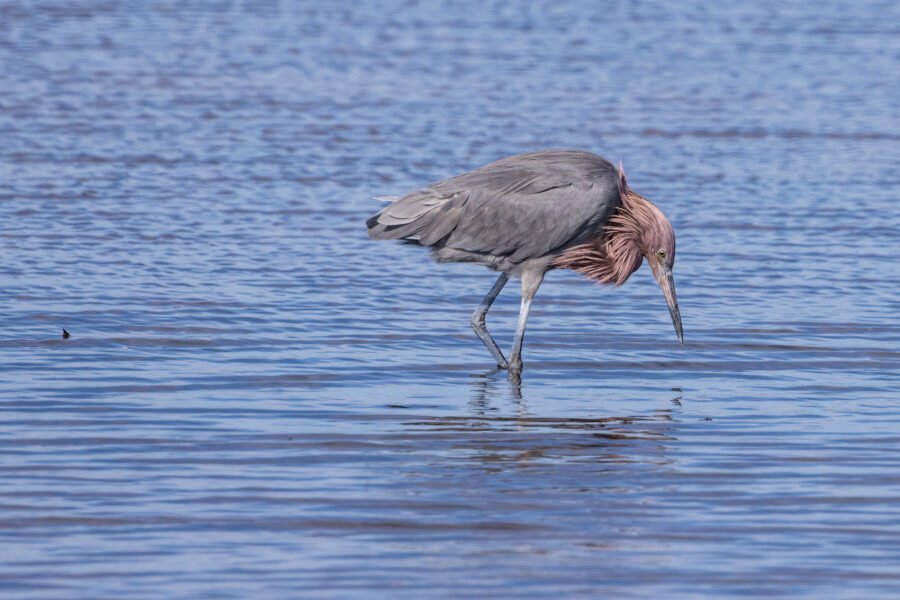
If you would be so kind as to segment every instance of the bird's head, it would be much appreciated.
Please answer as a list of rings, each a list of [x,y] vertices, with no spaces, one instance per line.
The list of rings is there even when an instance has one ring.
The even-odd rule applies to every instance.
[[[684,345],[682,322],[676,294],[673,273],[676,246],[674,230],[665,215],[654,205],[648,201],[644,200],[646,204],[639,243],[641,253],[650,267],[655,278],[663,292],[680,343]]]
[[[632,191],[627,184],[624,169],[620,162],[618,173],[618,182],[622,201],[617,215],[612,218],[613,231],[621,233],[627,239],[630,233],[631,245],[648,263],[656,280],[661,288],[669,310],[675,330],[681,344],[684,345],[682,322],[676,294],[673,273],[675,257],[675,234],[672,225],[659,208],[642,196]]]

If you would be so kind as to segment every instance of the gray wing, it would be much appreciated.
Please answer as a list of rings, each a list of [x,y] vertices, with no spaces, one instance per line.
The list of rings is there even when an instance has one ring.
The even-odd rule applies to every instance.
[[[620,175],[611,163],[596,155],[582,151],[552,150],[510,157],[465,174],[436,183],[401,198],[367,221],[370,236],[376,239],[403,239],[434,247],[448,247],[469,252],[506,257],[515,262],[542,256],[556,249],[582,241],[597,233],[620,203]]]

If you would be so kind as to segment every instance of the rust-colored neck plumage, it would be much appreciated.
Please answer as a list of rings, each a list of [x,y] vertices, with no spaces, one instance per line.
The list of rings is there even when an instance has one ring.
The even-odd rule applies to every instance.
[[[551,263],[556,267],[574,270],[599,283],[621,285],[640,267],[644,256],[654,256],[662,248],[674,259],[675,242],[673,228],[660,210],[649,201],[628,188],[620,171],[621,202],[616,211],[597,238],[567,249]]]

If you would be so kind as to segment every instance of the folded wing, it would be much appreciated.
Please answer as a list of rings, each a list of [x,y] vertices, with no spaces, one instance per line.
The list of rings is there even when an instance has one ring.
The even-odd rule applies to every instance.
[[[468,252],[504,257],[516,262],[543,256],[557,249],[581,242],[598,233],[620,202],[620,180],[618,171],[611,163],[594,154],[579,151],[553,150],[510,157],[465,174],[436,183],[398,199],[367,221],[370,236],[377,239],[402,239],[433,247],[448,247]]]

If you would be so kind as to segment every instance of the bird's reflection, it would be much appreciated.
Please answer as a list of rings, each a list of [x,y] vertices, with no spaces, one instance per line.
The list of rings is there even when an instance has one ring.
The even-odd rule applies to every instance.
[[[529,376],[525,379],[509,376],[506,371],[495,369],[470,375],[470,397],[468,415],[434,417],[417,421],[413,425],[453,436],[453,448],[470,460],[475,460],[491,469],[503,469],[505,465],[531,466],[543,464],[582,462],[595,463],[668,463],[667,452],[676,438],[683,397],[680,391],[673,390],[673,397],[662,407],[647,411],[647,403],[635,397],[635,412],[625,415],[571,417],[536,414],[530,410],[527,399]],[[533,399],[537,408],[546,405],[538,399]],[[603,399],[598,399],[598,409],[603,406]]]

